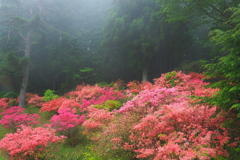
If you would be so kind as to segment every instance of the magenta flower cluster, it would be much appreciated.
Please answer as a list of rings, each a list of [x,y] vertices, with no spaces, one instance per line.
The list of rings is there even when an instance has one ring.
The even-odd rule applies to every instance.
[[[59,109],[58,112],[60,114],[56,115],[53,115],[50,121],[52,123],[47,125],[49,126],[56,129],[57,130],[67,130],[67,129],[75,127],[83,123],[85,119],[85,116],[83,115],[79,116],[81,115],[76,114],[76,110],[74,109],[68,108],[64,108],[66,109]]]
[[[25,109],[19,106],[14,106],[12,107],[11,107],[2,112],[1,115],[3,116],[0,122],[3,126],[3,127],[8,128],[13,128],[13,129],[20,126],[21,125],[34,125],[38,123],[38,120],[40,116],[37,114],[30,114],[24,113],[24,111]]]

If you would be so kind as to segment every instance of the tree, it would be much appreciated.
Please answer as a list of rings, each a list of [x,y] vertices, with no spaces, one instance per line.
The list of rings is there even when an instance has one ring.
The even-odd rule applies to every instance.
[[[170,1],[166,0],[156,0],[160,3],[162,3],[163,9],[162,7],[162,12],[167,14],[168,20],[168,21],[172,22],[177,21],[186,21],[193,17],[201,16],[202,20],[197,22],[203,23],[201,22],[206,23],[206,22],[211,23],[214,28],[218,27],[222,27],[226,29],[230,27],[230,28],[234,27],[234,25],[230,23],[228,23],[229,19],[233,13],[230,9],[230,8],[235,6],[239,4],[240,0],[179,0],[174,0]],[[225,23],[224,25],[222,24]]]
[[[38,29],[43,23],[41,16],[43,13],[43,8],[42,1],[39,0],[35,1],[30,1],[26,0],[24,1],[3,1],[1,8],[1,11],[6,13],[5,14],[4,21],[9,29],[9,30],[13,30],[16,33],[22,38],[24,46],[24,59],[22,63],[22,82],[20,90],[19,99],[19,106],[24,106],[25,104],[25,96],[27,88],[29,76],[30,62],[31,47],[33,42],[36,41],[37,36],[33,34],[36,34]]]
[[[108,24],[105,29],[106,30],[105,35],[104,44],[108,49],[109,57],[113,57],[112,60],[115,65],[119,63],[119,70],[124,70],[123,74],[127,74],[136,73],[134,79],[140,79],[140,74],[142,74],[142,80],[147,82],[150,72],[150,71],[157,72],[157,77],[161,74],[155,69],[157,68],[162,72],[170,71],[181,62],[181,61],[188,49],[189,43],[191,39],[186,31],[187,27],[185,23],[178,23],[170,24],[164,20],[166,20],[165,14],[159,13],[162,5],[154,0],[134,0],[132,1],[115,1],[115,5],[109,18]],[[181,45],[180,42],[187,42]]]
[[[240,58],[240,31],[239,32],[240,22],[239,18],[240,14],[240,9],[235,7],[229,9],[233,14],[229,19],[228,23],[235,26],[234,28],[226,31],[218,29],[211,32],[211,39],[215,44],[219,48],[220,48],[219,52],[222,52],[226,55],[221,57],[216,57],[212,62],[206,65],[207,71],[207,75],[210,77],[216,77],[221,79],[213,84],[213,86],[220,89],[217,95],[212,98],[210,102],[215,105],[222,107],[220,108],[226,111],[231,110],[238,113],[238,117],[240,117],[240,97],[239,99],[240,91],[240,76],[239,72],[240,68],[239,62]]]
[[[103,1],[96,3],[93,8],[90,4],[94,2],[80,1],[67,1],[61,0],[57,1],[53,0],[49,1],[40,0],[34,1],[25,0],[21,1],[13,1],[10,0],[2,2],[1,10],[1,15],[4,19],[4,20],[0,27],[3,28],[1,35],[1,52],[5,58],[7,52],[12,51],[14,56],[19,58],[16,64],[22,65],[23,69],[23,79],[21,87],[20,100],[19,105],[24,105],[24,97],[28,84],[28,90],[34,92],[42,92],[47,89],[59,89],[63,87],[70,89],[75,87],[76,83],[82,83],[83,80],[93,83],[97,80],[92,78],[99,69],[99,64],[103,62],[99,58],[101,53],[99,46],[101,35],[101,28],[103,25],[108,9],[102,8],[108,5],[108,0],[106,3]],[[86,72],[81,72],[85,67],[94,68],[88,76]],[[21,77],[11,77],[17,81]],[[86,80],[86,77],[90,77],[90,80]],[[2,65],[4,58],[1,58]],[[29,72],[32,76],[29,78]],[[31,74],[32,73],[39,73],[37,74]]]
[[[106,21],[111,0],[93,0],[89,1],[85,0],[77,1],[67,1],[61,0],[51,4],[50,13],[45,22],[53,27],[58,29],[58,32],[52,32],[48,30],[42,33],[37,45],[33,46],[34,53],[31,58],[33,66],[30,73],[33,73],[29,80],[29,91],[32,91],[42,93],[47,89],[52,89],[60,93],[71,90],[78,84],[84,83],[91,84],[103,81],[111,82],[113,78],[106,80],[108,74],[105,70],[105,54],[100,44],[103,34],[102,29]],[[87,67],[90,70],[86,70]]]

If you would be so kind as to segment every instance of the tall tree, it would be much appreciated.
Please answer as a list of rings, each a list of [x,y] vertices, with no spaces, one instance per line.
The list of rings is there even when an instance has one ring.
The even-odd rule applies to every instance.
[[[105,44],[109,49],[109,57],[117,57],[115,63],[120,63],[122,67],[125,71],[124,74],[131,71],[137,75],[141,72],[143,82],[144,81],[148,80],[148,72],[159,66],[158,64],[162,64],[162,72],[167,71],[163,68],[173,69],[182,58],[187,48],[185,45],[180,46],[180,41],[189,42],[191,41],[187,34],[186,30],[186,25],[183,23],[170,24],[164,20],[166,19],[164,14],[159,14],[159,10],[161,9],[161,4],[156,2],[155,0],[134,0],[130,1],[115,1],[115,6],[110,16],[106,29],[105,40]],[[133,79],[141,79],[136,77]]]
[[[57,0],[49,8],[51,14],[47,17],[46,22],[61,31],[59,33],[54,33],[47,31],[41,35],[38,45],[34,45],[34,54],[32,58],[33,67],[30,73],[40,73],[33,76],[29,79],[30,84],[29,89],[35,91],[43,92],[47,88],[53,89],[62,92],[74,88],[76,85],[84,82],[92,84],[97,82],[106,81],[106,76],[104,62],[105,54],[100,44],[102,37],[102,29],[107,19],[109,7],[111,6],[111,0],[93,0],[89,1],[87,0],[71,1]],[[46,70],[46,72],[42,72],[42,70]],[[87,67],[90,70],[86,70]]]
[[[218,56],[210,63],[206,65],[207,69],[207,73],[209,77],[215,77],[220,78],[220,81],[213,83],[213,86],[221,89],[218,94],[211,98],[211,102],[215,105],[220,106],[220,109],[224,109],[226,112],[230,109],[238,113],[238,117],[240,117],[240,97],[239,99],[240,91],[240,72],[239,74],[240,66],[240,37],[240,18],[239,20],[240,13],[240,9],[235,7],[229,9],[234,14],[230,18],[228,22],[236,27],[233,28],[226,31],[221,29],[216,29],[211,32],[211,39],[219,49],[219,53],[222,52],[224,56]]]
[[[10,30],[18,34],[22,39],[24,46],[24,59],[22,63],[22,82],[20,90],[19,99],[19,106],[24,106],[25,104],[25,97],[28,83],[30,66],[30,60],[31,48],[32,44],[36,39],[36,34],[35,36],[33,35],[37,33],[37,30],[43,23],[41,16],[43,13],[44,9],[41,0],[32,1],[28,0],[19,1],[17,0],[16,1],[6,0],[7,1],[2,1],[1,10],[1,12],[4,12],[4,20],[5,24],[9,29]]]
[[[157,0],[157,2],[161,3],[163,7],[163,8],[161,12],[165,12],[168,17],[168,21],[172,22],[175,21],[184,21],[188,20],[193,17],[197,17],[201,16],[202,20],[199,20],[198,23],[204,22],[205,23],[209,23],[213,24],[213,27],[223,27],[226,29],[234,27],[233,23],[228,23],[230,18],[233,13],[230,9],[232,7],[237,6],[240,2],[239,0],[170,0],[172,1],[164,0]]]

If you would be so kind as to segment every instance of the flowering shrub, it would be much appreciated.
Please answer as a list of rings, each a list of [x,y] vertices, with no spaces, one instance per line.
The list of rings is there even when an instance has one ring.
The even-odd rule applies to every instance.
[[[8,108],[9,106],[9,99],[7,98],[0,98],[0,111]]]
[[[35,94],[31,95],[31,96],[26,98],[26,103],[27,101],[26,105],[27,105],[30,106],[28,105],[33,106],[42,106],[44,102],[42,97],[41,97],[36,94]]]
[[[52,123],[46,126],[56,129],[60,134],[65,136],[67,137],[66,142],[71,145],[75,145],[78,144],[81,139],[81,130],[80,132],[81,127],[80,124],[84,123],[85,117],[84,115],[81,116],[76,114],[76,109],[66,108],[64,109],[59,109],[58,112],[60,114],[56,115],[53,115],[50,121]]]
[[[142,116],[141,114],[131,112],[126,112],[126,113],[112,117],[111,121],[107,123],[102,130],[93,130],[95,131],[92,139],[96,140],[95,142],[96,144],[93,149],[94,149],[94,153],[98,154],[100,158],[98,159],[111,159],[107,157],[115,157],[115,159],[118,159],[118,156],[123,157],[125,157],[122,159],[133,159],[137,155],[131,150],[127,150],[123,148],[124,144],[126,143],[130,143],[130,136],[133,125],[137,123],[141,120]]]
[[[118,112],[125,113],[123,112],[135,111],[140,113],[141,114],[145,114],[155,110],[158,110],[161,105],[168,104],[175,102],[180,102],[190,98],[183,92],[179,92],[178,89],[174,88],[158,88],[160,89],[144,90],[137,95],[131,100],[129,101],[120,108]]]
[[[119,99],[124,98],[124,96],[122,92],[121,91],[117,91],[112,88],[108,88],[110,89],[104,89],[101,91],[101,95],[98,97],[94,97],[90,99],[83,99],[82,101],[82,105],[79,107],[84,108],[85,108],[91,105],[102,104],[106,101],[111,100],[115,100]]]
[[[30,114],[24,113],[24,111],[25,109],[19,106],[13,106],[15,107],[11,107],[2,112],[1,115],[3,115],[2,120],[1,118],[0,123],[4,126],[2,127],[8,128],[14,130],[21,125],[34,125],[38,123],[38,120],[40,116],[37,114]]]
[[[94,97],[97,97],[101,95],[103,89],[97,85],[93,86],[89,85],[86,85],[82,84],[84,85],[79,85],[77,86],[75,91],[69,92],[70,93],[66,94],[70,96],[70,99],[72,99],[78,102],[81,102],[83,98],[84,99],[90,99]]]
[[[217,155],[222,156],[228,156],[227,152],[221,147],[228,143],[230,138],[227,131],[224,127],[221,127],[222,122],[224,122],[224,117],[220,115],[214,118],[209,118],[216,112],[216,107],[202,106],[197,105],[193,106],[189,106],[189,103],[186,101],[179,103],[174,103],[169,105],[165,105],[159,110],[151,114],[149,114],[141,120],[139,124],[136,124],[133,128],[132,133],[130,137],[132,143],[125,144],[124,148],[129,149],[137,153],[138,153],[137,158],[148,158],[156,160],[160,159],[164,160],[171,159],[209,159],[213,158]]]
[[[94,139],[97,137],[91,137],[98,131],[103,131],[103,130],[111,121],[114,117],[113,113],[106,111],[108,110],[93,108],[95,107],[89,107],[88,109],[88,113],[87,115],[88,119],[82,124],[85,128],[86,130],[83,132],[86,134],[91,138]]]
[[[75,110],[70,108],[66,108],[64,109],[58,110],[59,115],[53,115],[50,121],[52,123],[49,126],[55,129],[60,131],[61,130],[66,130],[70,128],[76,127],[78,125],[83,123],[85,119],[84,115],[80,116],[81,115],[77,115]]]
[[[11,159],[24,160],[31,159],[46,158],[50,158],[49,154],[54,151],[56,147],[52,147],[51,145],[62,141],[65,137],[63,136],[56,136],[55,131],[54,129],[38,127],[33,129],[33,128],[25,126],[21,126],[21,129],[18,129],[16,133],[11,133],[6,135],[0,142],[0,148],[3,152],[7,158]]]
[[[91,85],[84,86],[80,85],[82,86],[78,86],[76,91],[70,92],[64,96],[71,98],[69,99],[62,97],[57,98],[47,102],[43,104],[43,107],[41,108],[41,112],[52,111],[56,111],[59,109],[68,108],[66,107],[75,108],[79,108],[84,109],[89,106],[91,105],[102,104],[106,101],[111,100],[115,100],[119,99],[124,98],[124,94],[120,91],[116,90],[113,88],[107,88],[109,87],[102,88],[96,85],[93,87],[89,86]]]
[[[53,111],[57,112],[60,109],[64,109],[69,107],[70,108],[79,108],[80,106],[80,104],[73,100],[68,99],[63,97],[58,97],[60,98],[54,99],[52,100],[44,103],[42,109],[41,107],[41,112],[48,112]]]
[[[146,89],[150,89],[152,88],[152,84],[149,82],[144,82],[132,81],[127,84],[128,90],[130,93],[135,94],[139,93],[141,91]]]
[[[109,116],[114,113],[115,117],[108,119],[111,120],[104,125],[94,118],[90,118],[91,121],[86,121],[87,127],[102,130],[102,133],[98,132],[96,140],[99,145],[96,150],[100,153],[109,154],[109,147],[114,154],[125,153],[133,153],[137,154],[137,158],[152,159],[156,160],[163,159],[209,159],[219,156],[227,156],[227,152],[222,148],[226,145],[230,143],[230,137],[227,129],[220,125],[226,120],[220,113],[216,114],[216,107],[211,107],[205,104],[201,105],[193,103],[198,101],[191,97],[198,96],[204,97],[213,95],[218,89],[204,88],[207,83],[198,78],[203,76],[196,74],[187,75],[180,72],[170,72],[155,80],[154,85],[146,85],[146,89],[143,89],[144,85],[139,83],[133,86],[138,89],[136,93],[133,87],[131,94],[136,94],[132,99],[127,102],[117,111],[109,112]]]
[[[173,71],[162,75],[160,78],[154,80],[154,87],[159,88],[170,88],[174,87],[178,89],[179,91],[183,91],[189,95],[198,96],[202,96],[202,97],[206,96],[210,96],[217,91],[219,90],[217,89],[210,88],[206,88],[203,86],[210,84],[202,80],[203,76],[199,74],[195,73],[185,74],[180,71],[179,72]]]
[[[54,99],[52,100],[44,103],[40,111],[43,112],[48,112],[53,111],[57,112],[57,111],[65,100],[67,100],[67,99],[63,97],[58,97],[60,98]]]
[[[81,103],[80,109],[81,108],[83,109],[91,105],[101,104],[106,101],[111,100],[115,100],[124,98],[124,93],[123,95],[122,91],[118,90],[113,87],[104,87],[102,88],[97,85],[93,86],[87,85],[79,85],[76,87],[76,91],[69,92],[69,93],[64,96],[66,96],[75,101]]]

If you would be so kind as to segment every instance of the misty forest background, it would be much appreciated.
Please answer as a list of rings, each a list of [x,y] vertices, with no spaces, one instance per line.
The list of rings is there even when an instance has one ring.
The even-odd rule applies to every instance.
[[[55,90],[59,94],[72,90],[78,84],[84,83],[89,84],[101,83],[106,84],[120,79],[127,83],[134,80],[140,81],[145,80],[151,81],[164,73],[175,70],[181,70],[187,73],[192,72],[202,72],[206,70],[202,66],[202,60],[209,60],[227,55],[231,47],[223,49],[230,40],[223,45],[221,37],[217,37],[219,31],[226,33],[233,31],[239,21],[239,8],[233,8],[238,6],[240,0],[214,0],[204,1],[200,0],[182,1],[174,0],[170,2],[165,0],[51,0],[2,0],[0,11],[0,79],[1,96],[7,96],[18,95],[24,80],[28,92],[42,94],[48,89]],[[234,43],[235,47],[239,47],[239,38]]]
[[[38,126],[44,126],[49,123],[61,124],[57,117],[64,117],[63,123],[72,119],[71,125],[57,131],[59,135],[66,135],[65,143],[60,146],[60,150],[51,156],[59,158],[63,155],[69,159],[118,159],[164,159],[201,159],[238,159],[240,152],[240,50],[240,0],[67,0],[0,0],[0,112],[1,122],[0,131],[0,139],[6,133],[14,133],[19,126],[10,121],[7,127],[4,121],[13,120],[7,114],[17,119],[14,123],[20,123],[18,116],[23,120],[35,122],[27,119],[37,113],[36,117],[40,117]],[[16,158],[20,156],[38,156],[46,159],[52,151],[39,149],[22,155],[11,155],[3,145],[8,144],[10,149],[14,147],[5,139],[14,134],[8,134],[0,142],[1,156]],[[22,131],[31,129],[22,125]],[[68,114],[73,118],[65,118]],[[14,139],[8,139],[15,144]],[[75,118],[79,118],[77,125]],[[27,141],[19,139],[22,143]],[[166,153],[160,149],[165,148]],[[20,146],[15,146],[18,151]],[[33,128],[42,129],[43,127]]]

